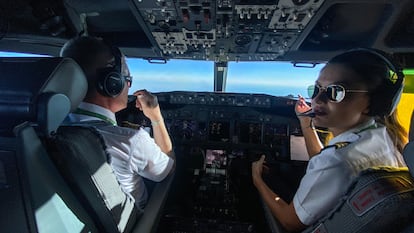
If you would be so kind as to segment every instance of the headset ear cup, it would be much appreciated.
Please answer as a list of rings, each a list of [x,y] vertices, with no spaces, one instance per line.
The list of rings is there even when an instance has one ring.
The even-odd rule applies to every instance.
[[[97,89],[99,93],[105,96],[114,97],[118,96],[122,91],[124,88],[125,83],[124,79],[121,74],[112,67],[107,67],[109,68],[103,68],[98,71],[98,76],[99,74],[97,85]]]
[[[393,97],[392,102],[390,108],[388,112],[388,115],[391,115],[395,110],[396,109],[401,98],[401,96],[403,92],[404,82],[403,84],[404,76],[405,75],[401,74],[402,76],[401,78],[400,76],[395,84],[394,83],[392,88],[393,92]]]
[[[388,116],[392,114],[395,110],[398,104],[402,94],[403,90],[403,85],[404,75],[400,66],[396,63],[394,61],[390,55],[380,50],[373,49],[367,48],[358,48],[349,51],[361,51],[369,53],[379,58],[383,61],[390,71],[394,72],[398,79],[394,82],[388,79],[378,88],[376,92],[371,95],[370,106],[370,110],[368,115],[375,116]],[[377,101],[384,98],[376,98],[383,95],[392,97],[385,102]]]
[[[392,103],[392,99],[387,99],[386,101],[383,97],[382,99],[381,96],[389,96],[392,92],[388,89],[387,89],[385,85],[381,85],[381,86],[377,88],[377,90],[370,95],[370,104],[369,111],[368,115],[373,116],[384,116],[388,115],[388,113],[391,107]],[[382,100],[383,101],[378,101],[378,100]]]
[[[390,80],[386,80],[375,92],[371,94],[370,105],[370,110],[368,115],[373,116],[387,116],[392,114],[395,110],[398,104],[402,94],[403,90],[403,85],[402,83],[403,77],[400,77],[394,85]],[[384,102],[385,101],[377,101],[385,99],[380,96],[392,96],[392,98],[388,99]]]

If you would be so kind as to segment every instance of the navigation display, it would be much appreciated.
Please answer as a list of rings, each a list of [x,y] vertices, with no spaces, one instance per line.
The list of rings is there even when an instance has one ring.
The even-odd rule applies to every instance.
[[[209,123],[209,140],[214,141],[226,142],[229,141],[230,133],[230,123],[228,122],[213,121]]]
[[[206,167],[217,168],[225,168],[227,164],[227,158],[226,151],[224,150],[217,150],[207,149],[206,152],[206,159],[205,161]]]

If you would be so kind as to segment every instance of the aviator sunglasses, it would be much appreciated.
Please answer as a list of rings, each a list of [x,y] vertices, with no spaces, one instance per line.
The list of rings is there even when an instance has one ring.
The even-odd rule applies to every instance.
[[[342,101],[345,97],[346,92],[350,92],[363,93],[369,92],[366,90],[357,90],[345,89],[342,85],[336,84],[332,84],[325,87],[323,87],[317,84],[308,87],[308,93],[309,97],[313,99],[314,98],[322,91],[328,99],[332,102],[338,103]]]
[[[132,86],[133,77],[129,75],[125,76],[123,76],[125,81],[126,81],[126,82],[129,88],[130,87]]]

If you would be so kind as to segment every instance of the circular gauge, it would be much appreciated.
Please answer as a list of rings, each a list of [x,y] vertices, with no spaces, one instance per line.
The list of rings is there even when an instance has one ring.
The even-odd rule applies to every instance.
[[[252,39],[251,36],[247,35],[240,35],[235,38],[235,43],[240,46],[246,45],[246,44],[250,43]]]
[[[297,5],[298,6],[304,5],[308,3],[310,0],[292,0],[293,4]]]
[[[160,21],[158,25],[161,29],[165,30],[169,30],[170,26],[169,24],[163,21]]]

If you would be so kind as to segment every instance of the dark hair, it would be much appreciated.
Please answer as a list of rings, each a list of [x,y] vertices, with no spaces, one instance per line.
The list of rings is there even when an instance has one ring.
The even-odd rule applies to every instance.
[[[80,36],[67,41],[61,49],[60,54],[61,57],[68,57],[74,59],[80,66],[83,70],[87,77],[88,81],[88,93],[95,89],[97,80],[96,70],[91,70],[92,66],[98,57],[104,54],[111,54],[111,49],[109,45],[99,38],[87,36]]]
[[[401,152],[407,141],[407,132],[398,121],[395,109],[402,91],[402,73],[388,55],[381,51],[364,49],[357,49],[343,53],[332,58],[327,64],[340,64],[351,70],[356,74],[355,81],[365,84],[366,88],[368,89],[369,101],[369,111],[368,115],[375,117],[377,121],[385,125],[390,136],[398,150]],[[397,80],[394,79],[396,75],[400,75]]]

